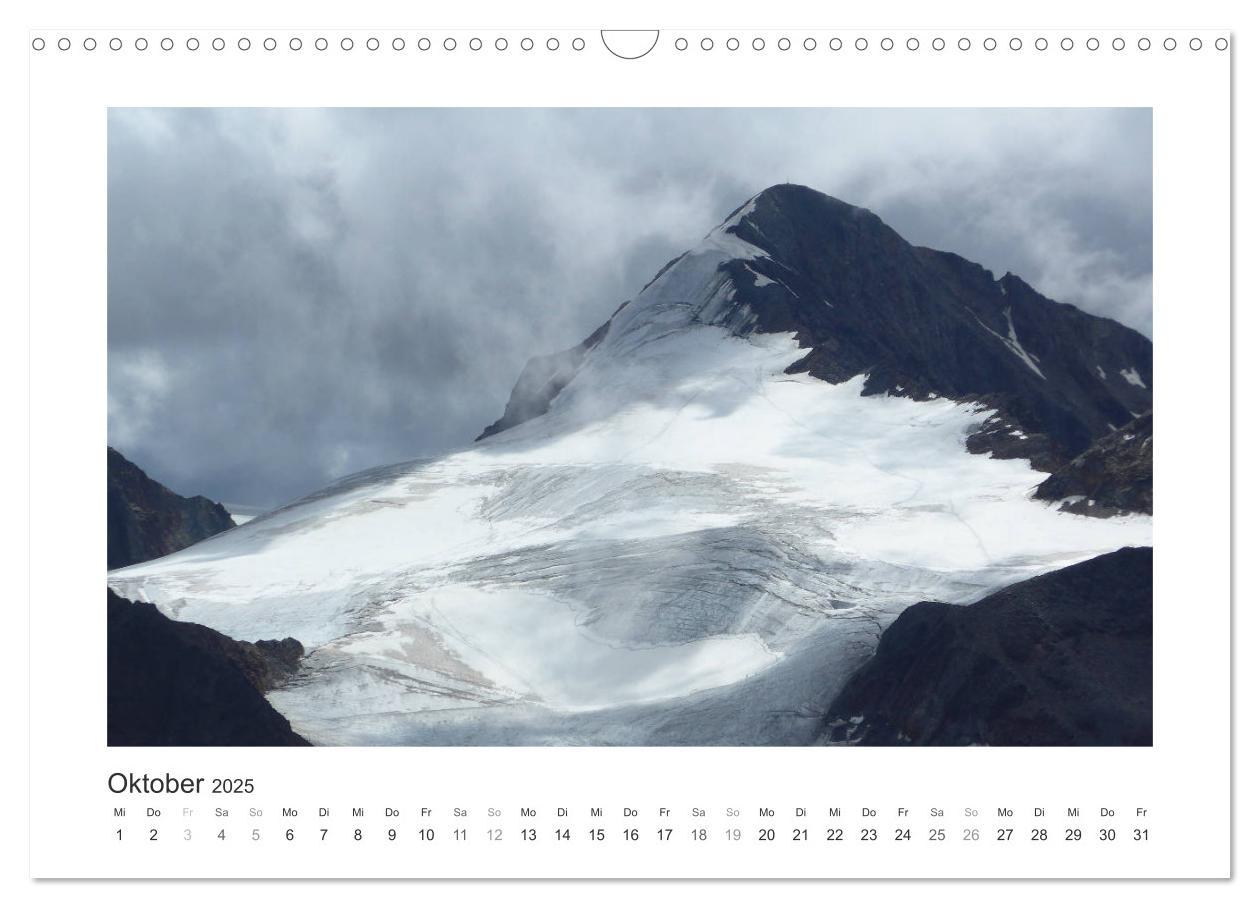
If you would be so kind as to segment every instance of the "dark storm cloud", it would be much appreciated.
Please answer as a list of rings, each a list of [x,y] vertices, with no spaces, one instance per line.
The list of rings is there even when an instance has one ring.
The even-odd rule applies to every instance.
[[[109,402],[111,443],[176,490],[259,506],[279,504],[352,470],[435,453],[467,442],[498,415],[526,357],[572,345],[746,198],[768,185],[790,179],[871,209],[912,242],[958,252],[998,273],[1013,270],[1048,295],[1151,331],[1151,119],[1148,111],[477,110],[115,110],[109,128]]]

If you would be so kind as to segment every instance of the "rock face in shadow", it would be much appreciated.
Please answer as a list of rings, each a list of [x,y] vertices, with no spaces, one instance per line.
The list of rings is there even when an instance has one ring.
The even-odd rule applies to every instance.
[[[1113,320],[1090,315],[1070,305],[1053,302],[1010,273],[997,280],[981,266],[951,253],[911,245],[873,214],[802,186],[774,186],[756,198],[754,208],[730,230],[736,236],[769,252],[770,262],[759,262],[759,272],[776,283],[759,288],[765,297],[755,305],[758,332],[792,331],[810,352],[789,371],[804,371],[833,383],[868,374],[865,393],[980,400],[998,407],[1009,424],[1007,446],[993,449],[995,455],[1036,458],[1045,435],[1065,457],[1075,456],[1101,435],[1150,406],[1151,345],[1149,339]],[[1020,434],[1029,438],[1028,452],[1022,450]]]
[[[142,470],[111,447],[108,451],[108,569],[113,569],[160,558],[235,526],[229,514],[220,504],[201,496],[189,498],[178,495],[146,475]]]
[[[969,607],[924,601],[905,610],[885,631],[872,658],[853,675],[829,711],[832,742],[864,745],[953,745],[1096,746],[1151,745],[1152,737],[1152,549],[1126,548],[1007,587]]]
[[[1036,498],[1061,502],[1061,510],[1097,517],[1107,517],[1127,513],[1153,513],[1153,417],[1148,412],[1103,438],[1041,483],[1034,494]]]
[[[1124,325],[1048,299],[1011,273],[997,279],[981,266],[956,255],[910,244],[871,212],[803,186],[787,184],[767,188],[735,212],[709,236],[734,250],[717,275],[738,305],[714,307],[721,314],[710,320],[738,334],[790,332],[808,352],[786,371],[805,372],[833,384],[866,374],[864,393],[979,401],[999,411],[968,441],[971,452],[1031,460],[1035,468],[1049,472],[1069,461],[1115,427],[1152,408],[1151,340]],[[582,361],[607,333],[607,324],[580,345],[559,355],[531,360],[513,392],[504,418],[487,429],[482,438],[539,415],[582,365]],[[676,267],[686,268],[689,253],[667,264],[645,291]]]
[[[132,602],[109,592],[107,604],[108,657],[107,702],[108,745],[113,746],[291,746],[308,744],[267,701],[262,694],[296,670],[304,649],[297,640],[239,642],[202,625],[171,620],[151,604]]]

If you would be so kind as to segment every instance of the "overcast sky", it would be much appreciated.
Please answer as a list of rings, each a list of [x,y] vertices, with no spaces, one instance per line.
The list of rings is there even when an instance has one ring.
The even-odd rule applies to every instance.
[[[109,122],[109,442],[175,491],[253,507],[274,507],[358,469],[437,453],[465,444],[499,415],[525,358],[579,342],[671,258],[691,246],[749,196],[775,182],[799,182],[872,210],[913,243],[956,252],[1000,274],[1013,270],[1045,294],[1151,333],[1151,117],[1148,110],[113,110]]]

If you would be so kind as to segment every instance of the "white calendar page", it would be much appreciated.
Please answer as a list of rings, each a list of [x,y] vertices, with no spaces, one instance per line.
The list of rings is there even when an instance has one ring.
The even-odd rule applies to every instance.
[[[1231,55],[1229,27],[817,25],[835,16],[726,24],[692,17],[684,28],[592,14],[532,26],[522,16],[362,26],[285,25],[278,20],[235,27],[103,19],[33,23],[25,43],[30,75],[30,875],[37,878],[1219,879],[1231,876]],[[914,741],[918,721],[843,706],[921,683],[917,716],[951,683],[996,711],[983,673],[1001,653],[1012,673],[1052,649],[1060,661],[1088,660],[1098,710],[1136,670],[1095,640],[1010,643],[974,657],[971,683],[933,676],[935,662],[878,662],[889,629],[919,599],[983,610],[990,596],[1125,547],[1152,549],[1146,740],[1117,737],[1128,717],[1073,719],[1065,699],[1004,737],[998,712],[951,735]],[[372,331],[380,381],[391,339],[432,359],[449,347],[472,360],[467,381],[511,375],[484,423],[513,422],[471,448],[435,434],[423,466],[374,475],[284,509],[346,474],[403,460],[369,459],[392,429],[367,397],[336,398],[356,415],[328,448],[280,465],[193,430],[223,407],[244,437],[289,412],[267,404],[265,359],[296,353],[309,363]],[[329,231],[353,231],[368,212],[408,211],[401,187],[504,186],[528,145],[537,161],[520,174],[550,186],[502,216],[528,220],[539,198],[645,221],[616,239],[575,228],[526,234],[443,207],[433,252],[401,253],[366,234],[335,253],[343,294],[266,335],[276,298],[324,299],[327,261],[309,253]],[[101,442],[199,466],[206,484],[171,480],[183,497],[211,492],[238,525],[161,561],[135,560],[108,573],[102,551],[113,552]],[[222,688],[190,672],[210,646],[110,652],[121,632],[100,619],[100,583],[162,622],[197,624],[232,642],[296,637],[303,644],[294,672],[216,702]],[[117,743],[121,670],[153,662],[172,674],[143,676],[139,689],[192,690],[197,710],[276,717],[313,747]],[[1159,406],[1157,515],[1089,493],[1033,498],[1038,483],[1103,441],[1132,445],[1143,410]],[[381,194],[360,200],[344,223],[304,196],[277,221],[312,245],[253,282],[244,271],[205,269],[205,246],[276,252],[251,199],[352,175]],[[364,322],[373,300],[395,294],[423,312],[439,283],[449,313],[495,316],[506,285],[533,305],[526,342],[471,353],[436,315],[420,322]],[[832,315],[838,306],[902,305],[897,338],[913,311],[932,350],[958,351],[948,370],[890,353],[887,388],[856,345],[870,322]],[[1007,205],[968,208],[991,171],[1004,179],[992,141],[1055,165],[1028,171],[1063,183]],[[237,396],[166,423],[157,402],[185,391],[178,363],[204,361],[242,372]],[[662,588],[682,611],[679,627],[728,607],[733,576],[764,585],[732,623],[703,634],[678,630],[664,610],[631,627],[611,611],[661,606]],[[544,361],[549,396],[517,424],[506,393],[528,357],[579,348],[576,360]],[[483,240],[503,259],[551,261],[560,277],[497,282],[465,251]],[[794,537],[736,532],[780,512],[823,524],[838,542],[824,555]],[[264,168],[216,156],[198,115],[228,125],[225,150],[256,149],[269,132],[285,134]],[[574,522],[610,493],[594,478],[631,463],[624,503],[596,526]],[[226,491],[239,476],[274,477],[253,513],[236,513]],[[866,210],[906,239],[982,265],[983,278],[937,253],[866,236]],[[1047,327],[1071,303],[1140,339],[1116,340],[1112,328]],[[604,375],[621,410],[594,418],[580,392]],[[603,296],[579,311],[576,301],[615,285],[601,267],[644,277],[622,297]],[[866,156],[855,166],[829,169],[830,154],[797,147],[807,136],[837,140],[836,155]],[[1049,416],[1101,420],[1076,449]],[[549,502],[494,527],[486,503]],[[205,171],[189,170],[171,136],[211,150]],[[1006,453],[970,440],[997,412]],[[961,508],[983,554],[954,554]],[[919,188],[893,192],[886,180],[912,158]],[[364,136],[396,134],[388,157],[367,157]],[[475,405],[457,400],[448,410],[417,411],[435,426]],[[1076,581],[1089,611],[1091,593],[1111,603],[1104,579]],[[766,177],[713,218],[703,206]],[[838,350],[831,365],[794,367],[812,349]],[[836,631],[848,608],[868,627],[859,638]],[[147,358],[117,327],[145,335],[161,359]],[[267,437],[306,442],[303,425],[272,427]],[[532,573],[509,598],[494,598],[523,564]],[[220,205],[216,233],[186,213]],[[197,174],[229,176],[191,201]],[[581,141],[583,130],[625,134],[625,143]],[[146,712],[135,721],[149,732],[176,717]],[[865,465],[923,494],[883,488]],[[959,321],[937,324],[934,306],[961,306]],[[394,287],[367,281],[407,260]],[[171,191],[174,172],[191,181],[157,204],[148,192]],[[729,407],[722,375],[749,392]],[[1134,431],[1095,415],[1118,406]],[[802,122],[836,123],[832,131],[793,133]],[[156,336],[187,305],[179,335]],[[721,161],[711,135],[737,136]],[[1007,280],[1007,263],[1046,266]],[[336,324],[316,342],[302,322]],[[751,497],[719,514],[733,488]]]

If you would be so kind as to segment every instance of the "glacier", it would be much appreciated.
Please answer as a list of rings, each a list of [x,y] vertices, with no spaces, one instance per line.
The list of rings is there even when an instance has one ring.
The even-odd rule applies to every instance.
[[[730,280],[729,262],[754,270],[769,254],[728,231],[756,208],[753,199],[623,307],[544,414],[449,455],[367,471],[166,558],[111,572],[108,585],[121,596],[154,603],[171,618],[201,623],[241,640],[294,636],[308,649],[300,674],[267,697],[300,734],[318,745],[527,744],[809,744],[820,740],[826,708],[899,611],[924,598],[969,604],[1003,586],[1125,546],[1151,544],[1151,519],[1141,515],[1099,519],[1062,512],[1030,495],[1046,475],[1024,461],[969,454],[964,440],[994,412],[974,402],[863,394],[864,375],[836,384],[785,370],[807,353],[790,333],[751,333],[756,315]]]

